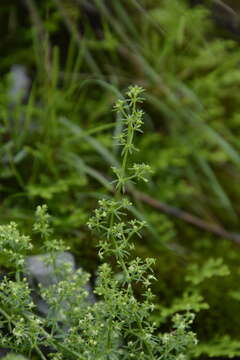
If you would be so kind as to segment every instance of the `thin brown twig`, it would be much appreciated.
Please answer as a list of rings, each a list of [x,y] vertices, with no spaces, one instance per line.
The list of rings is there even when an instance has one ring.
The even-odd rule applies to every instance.
[[[134,190],[130,191],[133,195],[133,196],[149,205],[154,208],[160,210],[168,215],[173,216],[188,223],[197,227],[205,231],[210,232],[216,235],[230,240],[240,245],[240,234],[230,232],[226,230],[220,226],[215,224],[211,224],[205,221],[200,218],[178,208],[171,206],[153,198],[145,193]]]
[[[214,3],[220,6],[223,10],[227,12],[234,17],[237,18],[237,16],[238,16],[236,11],[230,6],[221,0],[213,0]]]

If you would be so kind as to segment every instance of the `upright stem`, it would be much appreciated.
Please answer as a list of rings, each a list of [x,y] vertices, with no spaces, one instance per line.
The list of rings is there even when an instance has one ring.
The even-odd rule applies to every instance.
[[[147,349],[151,358],[151,360],[154,360],[154,355],[153,355],[151,347],[149,345],[145,339],[143,339],[143,342]],[[139,328],[141,332],[142,335],[144,332],[142,325],[140,320],[138,318],[137,323]]]
[[[122,109],[122,114],[128,119],[127,126],[126,143],[124,143],[123,153],[123,157],[120,170],[120,175],[121,177],[118,181],[116,188],[115,197],[116,201],[119,201],[121,198],[121,193],[124,193],[125,186],[128,178],[127,173],[128,156],[131,152],[133,141],[135,128],[134,127],[134,118],[128,118],[128,114],[125,114],[124,109]],[[124,259],[124,255],[118,252],[117,251],[119,247],[118,243],[115,238],[115,236],[110,233],[109,239],[113,247],[116,252],[116,257],[122,270],[124,274],[125,279],[128,286],[127,289],[127,293],[133,296],[133,289],[132,284],[130,280],[129,271]],[[140,319],[137,319],[137,326],[141,333],[142,337],[142,341],[146,348],[150,356],[150,360],[154,360],[154,358],[151,347],[147,341],[143,338],[144,332]],[[112,318],[110,318],[108,324],[107,345],[108,345],[107,349],[109,349],[111,341],[112,325]],[[136,109],[137,99],[132,101],[129,107],[131,116],[135,117],[136,113]],[[115,216],[113,211],[110,216],[109,229],[112,229],[114,225]],[[110,359],[110,354],[108,354],[106,359]],[[125,237],[124,233],[122,237]]]
[[[34,348],[39,355],[42,360],[47,360],[47,359],[44,355],[40,349],[36,344],[34,347]]]

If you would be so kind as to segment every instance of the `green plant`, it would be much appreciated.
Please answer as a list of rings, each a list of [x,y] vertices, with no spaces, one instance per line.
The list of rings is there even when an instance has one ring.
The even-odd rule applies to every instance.
[[[37,315],[35,306],[31,298],[31,292],[25,276],[24,258],[32,246],[29,236],[21,235],[15,223],[0,226],[0,247],[2,252],[8,256],[15,270],[15,278],[5,277],[0,284],[0,315],[1,333],[0,346],[6,347],[16,352],[29,356],[34,352],[43,360],[50,356],[53,360],[64,359],[101,360],[120,359],[160,359],[164,360],[181,359],[189,359],[196,341],[195,334],[188,329],[193,320],[193,315],[187,311],[185,315],[176,315],[173,320],[173,331],[162,334],[151,319],[151,314],[154,309],[154,299],[151,289],[151,282],[155,279],[151,269],[154,259],[131,258],[131,251],[134,246],[131,240],[135,236],[141,236],[141,230],[146,224],[142,221],[128,218],[128,213],[131,203],[123,195],[130,181],[141,179],[147,181],[148,166],[144,164],[130,164],[130,157],[136,149],[133,143],[135,132],[141,132],[143,112],[137,108],[142,101],[142,88],[135,86],[130,88],[124,100],[119,100],[114,108],[120,112],[123,130],[117,139],[122,147],[122,159],[121,166],[112,168],[116,175],[115,188],[115,199],[99,199],[99,207],[89,221],[87,226],[100,234],[99,251],[100,260],[106,260],[99,268],[96,286],[94,291],[98,298],[97,303],[89,304],[85,285],[90,277],[80,269],[73,273],[69,266],[57,267],[56,257],[58,253],[67,249],[62,241],[54,239],[46,206],[38,207],[36,213],[36,221],[32,230],[40,235],[44,243],[43,248],[49,255],[47,261],[53,268],[59,280],[56,284],[38,290],[50,309],[45,319]],[[105,262],[110,257],[118,269],[116,274],[109,262]],[[49,347],[51,354],[44,355],[44,347]],[[136,287],[140,287],[142,295],[136,296]]]
[[[3,360],[26,360],[26,358],[20,355],[10,354],[9,354],[3,358],[5,359]]]
[[[80,263],[93,274],[97,269],[96,247],[97,236],[87,230],[86,224],[89,212],[96,206],[96,199],[104,197],[111,199],[113,195],[112,166],[118,169],[118,156],[121,146],[115,146],[122,127],[121,117],[109,111],[120,91],[132,83],[140,84],[146,88],[144,134],[136,139],[137,146],[143,151],[132,153],[134,161],[149,164],[153,170],[148,183],[138,184],[139,189],[158,200],[235,231],[239,229],[239,133],[239,43],[220,35],[205,6],[188,7],[188,0],[171,0],[149,1],[123,0],[108,2],[104,0],[93,0],[90,6],[100,18],[101,35],[97,36],[89,21],[84,18],[84,33],[78,32],[83,19],[79,3],[90,2],[73,0],[13,1],[10,6],[3,6],[0,11],[4,14],[2,33],[1,54],[0,70],[5,73],[14,64],[24,64],[33,81],[31,92],[24,102],[11,103],[8,81],[1,81],[0,112],[1,120],[0,141],[1,169],[0,174],[1,222],[5,223],[13,219],[21,224],[23,231],[27,233],[33,222],[32,210],[37,204],[47,202],[56,236],[63,237]],[[193,228],[185,223],[160,213],[143,201],[133,201],[134,205],[127,210],[129,217],[135,216],[138,221],[147,220],[149,226],[142,231],[133,251],[136,257],[156,257],[155,271],[161,281],[152,283],[156,299],[156,323],[176,312],[191,308],[197,314],[195,322],[197,335],[204,353],[227,356],[239,341],[239,302],[228,295],[239,286],[239,251],[228,241]],[[215,262],[208,264],[209,255],[215,259],[222,258],[231,271],[229,276],[219,279],[215,277],[199,282],[198,277],[215,268]],[[35,18],[30,10],[28,18],[22,15],[24,3],[35,4]],[[197,283],[193,292],[186,280],[186,274],[194,277]],[[34,253],[39,252],[43,240],[33,237]],[[12,267],[6,255],[0,254],[0,266]],[[134,199],[134,183],[127,186],[128,199]],[[227,333],[234,342],[229,347]],[[42,33],[46,41],[38,41]]]

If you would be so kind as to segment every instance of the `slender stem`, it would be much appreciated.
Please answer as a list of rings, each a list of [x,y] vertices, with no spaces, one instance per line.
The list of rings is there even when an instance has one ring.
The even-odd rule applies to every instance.
[[[0,307],[0,312],[10,323],[12,321],[9,315],[1,308]]]
[[[107,339],[107,359],[111,359],[111,357],[109,353],[108,353],[111,348],[111,340],[112,324],[112,316],[109,320],[108,330]]]
[[[121,165],[120,173],[122,177],[119,181],[117,185],[117,190],[115,193],[115,198],[118,202],[121,196],[121,192],[124,193],[125,188],[125,184],[127,181],[126,172],[127,174],[127,169],[128,157],[131,151],[131,147],[133,142],[134,134],[134,128],[130,118],[127,127],[127,136],[126,143],[123,149],[123,157]],[[129,271],[126,265],[123,254],[118,252],[119,246],[114,236],[110,235],[109,238],[112,244],[115,251],[117,260],[124,274],[125,280],[127,285],[128,285],[127,289],[127,293],[133,295],[133,289],[132,284],[130,280]],[[144,331],[140,320],[137,318],[137,326],[140,331],[142,336],[142,340],[150,356],[150,360],[154,360],[154,358],[151,347],[148,343],[144,338]],[[112,325],[112,319],[111,317],[108,324],[107,345],[108,345],[107,349],[109,349],[111,339]],[[112,211],[110,218],[109,225],[109,229],[112,229],[115,220],[115,216]],[[133,117],[136,113],[136,104],[137,100],[132,102],[130,106]],[[131,233],[129,237],[125,238],[123,233],[123,240],[125,241],[129,240],[132,235]],[[110,359],[110,355],[108,353],[107,358]]]
[[[128,125],[128,135],[126,147],[126,152],[125,150],[122,164],[122,174],[124,175],[126,171],[126,167],[129,153],[129,147],[132,143],[133,139],[133,130],[131,129],[131,125]]]
[[[36,344],[34,347],[34,348],[41,358],[43,360],[47,360],[47,359],[44,355],[40,349]]]
[[[20,270],[17,269],[16,274],[16,282],[20,282]]]
[[[86,360],[85,358],[80,355],[75,351],[70,349],[66,346],[62,344],[59,342],[58,345],[59,347],[66,351],[70,354],[74,355],[77,359],[82,360]]]
[[[145,339],[143,339],[143,342],[147,349],[152,360],[154,360],[154,355],[153,355],[151,347],[149,345]],[[140,320],[138,319],[137,318],[137,323],[140,330],[143,335],[144,331]]]
[[[0,313],[7,319],[8,323],[9,331],[12,332],[11,319],[9,315],[1,308],[0,309]]]

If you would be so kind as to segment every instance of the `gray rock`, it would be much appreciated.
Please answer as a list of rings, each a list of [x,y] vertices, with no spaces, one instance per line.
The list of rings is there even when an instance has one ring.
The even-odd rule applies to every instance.
[[[30,285],[35,285],[36,283],[41,284],[44,288],[55,283],[61,279],[57,279],[54,270],[52,266],[47,264],[47,261],[49,257],[49,254],[42,254],[44,255],[29,256],[26,260],[26,269],[28,274],[29,280]],[[72,273],[76,270],[76,266],[75,261],[73,255],[69,252],[60,252],[56,259],[56,268],[60,268],[66,265],[70,267]]]
[[[27,74],[27,71],[25,67],[21,65],[17,64],[12,66],[10,71],[11,81],[12,79],[11,87],[9,91],[9,95],[13,103],[15,103],[20,100],[24,99],[27,94],[30,87],[31,80],[30,79]]]
[[[46,316],[48,313],[48,307],[47,303],[43,300],[39,294],[39,290],[38,286],[40,285],[44,287],[47,287],[56,283],[61,280],[61,271],[57,278],[55,271],[52,266],[47,263],[50,255],[48,254],[44,254],[42,255],[30,256],[26,258],[25,263],[26,271],[29,283],[33,290],[32,296],[34,301],[37,306],[38,310],[42,315]],[[60,269],[64,266],[69,266],[71,272],[74,272],[76,270],[76,266],[74,258],[72,254],[68,252],[62,252],[57,255],[56,262],[56,268]]]
[[[33,299],[40,313],[46,316],[48,313],[48,306],[44,300],[40,297],[39,292],[38,286],[40,283],[42,287],[47,287],[56,283],[61,280],[61,269],[67,266],[69,271],[73,273],[76,269],[76,265],[75,260],[73,256],[70,252],[62,252],[57,255],[56,261],[56,269],[59,271],[56,277],[56,273],[51,265],[47,264],[47,260],[49,259],[49,254],[38,255],[34,256],[27,257],[25,261],[26,271],[29,283],[33,290]],[[88,298],[89,303],[94,304],[96,300],[91,287],[88,282],[85,287],[89,295]]]

